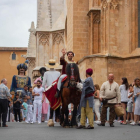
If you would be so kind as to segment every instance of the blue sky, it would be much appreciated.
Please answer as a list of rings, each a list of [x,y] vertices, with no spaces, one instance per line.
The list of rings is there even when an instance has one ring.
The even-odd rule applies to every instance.
[[[27,47],[28,45],[29,34],[28,30],[30,27],[32,21],[34,21],[36,27],[37,15],[37,0],[0,0],[0,46],[3,47]]]

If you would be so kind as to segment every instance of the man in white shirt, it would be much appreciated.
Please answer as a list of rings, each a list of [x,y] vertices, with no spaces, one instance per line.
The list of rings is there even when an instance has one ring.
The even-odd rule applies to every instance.
[[[120,94],[119,86],[114,80],[114,76],[113,74],[109,74],[108,79],[108,81],[104,82],[101,87],[100,92],[100,98],[102,102],[104,98],[105,99],[107,100],[106,104],[104,101],[103,104],[101,116],[101,124],[98,125],[101,126],[105,126],[106,117],[107,113],[107,109],[109,106],[110,110],[110,114],[109,119],[110,127],[114,127],[113,122],[115,118],[115,111],[114,106],[115,104],[119,104],[121,103],[121,99]]]
[[[36,122],[36,118],[37,108],[38,110],[38,124],[42,123],[41,122],[41,116],[42,104],[44,101],[45,95],[43,94],[44,90],[43,86],[42,88],[41,85],[42,84],[40,80],[38,80],[37,83],[37,88],[36,86],[33,90],[33,94],[32,94],[34,97],[34,109],[33,120],[34,124]],[[44,96],[43,100],[42,101],[42,96]]]
[[[50,70],[46,72],[45,73],[43,78],[43,82],[42,86],[44,89],[47,85],[47,87],[51,86],[53,82],[59,78],[60,74],[60,72],[56,71],[55,68],[57,68],[59,65],[55,60],[51,59],[48,64],[45,65],[49,68],[50,68]],[[48,118],[52,119],[52,115],[54,116],[53,119],[54,122],[55,120],[55,112],[54,115],[53,115],[53,111],[54,110],[50,109],[50,104],[49,106],[47,116],[47,121],[50,119]],[[51,111],[51,115],[50,113]]]

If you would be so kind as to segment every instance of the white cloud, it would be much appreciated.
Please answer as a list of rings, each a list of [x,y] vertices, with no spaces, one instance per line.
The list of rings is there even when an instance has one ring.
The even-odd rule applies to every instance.
[[[13,47],[27,47],[28,45],[29,34],[28,30],[30,27],[32,21],[34,21],[36,26],[37,16],[37,0],[0,0],[0,46]]]

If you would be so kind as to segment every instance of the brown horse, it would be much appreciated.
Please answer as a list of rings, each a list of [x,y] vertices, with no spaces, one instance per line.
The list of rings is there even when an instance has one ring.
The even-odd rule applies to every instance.
[[[77,109],[78,106],[80,102],[81,95],[81,91],[78,90],[76,86],[78,84],[76,83],[81,81],[80,78],[79,70],[78,66],[74,63],[70,63],[72,64],[67,64],[66,70],[67,78],[67,79],[63,86],[62,93],[62,107],[61,114],[60,125],[64,127],[70,127],[68,126],[76,127],[78,125],[76,121]],[[69,113],[68,109],[68,105],[71,103],[74,104],[74,107],[72,119],[70,123],[69,124],[68,117]],[[65,114],[65,118],[64,120],[64,116]]]

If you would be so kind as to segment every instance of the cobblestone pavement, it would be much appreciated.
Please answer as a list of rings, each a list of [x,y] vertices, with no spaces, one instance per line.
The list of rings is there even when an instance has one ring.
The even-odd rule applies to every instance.
[[[105,127],[100,127],[95,124],[95,129],[89,130],[84,129],[78,130],[74,128],[61,128],[63,127],[59,126],[59,123],[55,124],[55,127],[48,127],[46,123],[38,124],[28,124],[15,122],[13,123],[11,122],[6,124],[10,127],[6,128],[0,127],[0,140],[130,140],[134,139],[135,140],[139,140],[140,138],[140,126],[120,125],[119,123],[115,123],[115,127],[113,128],[109,127],[109,126],[107,123]]]

